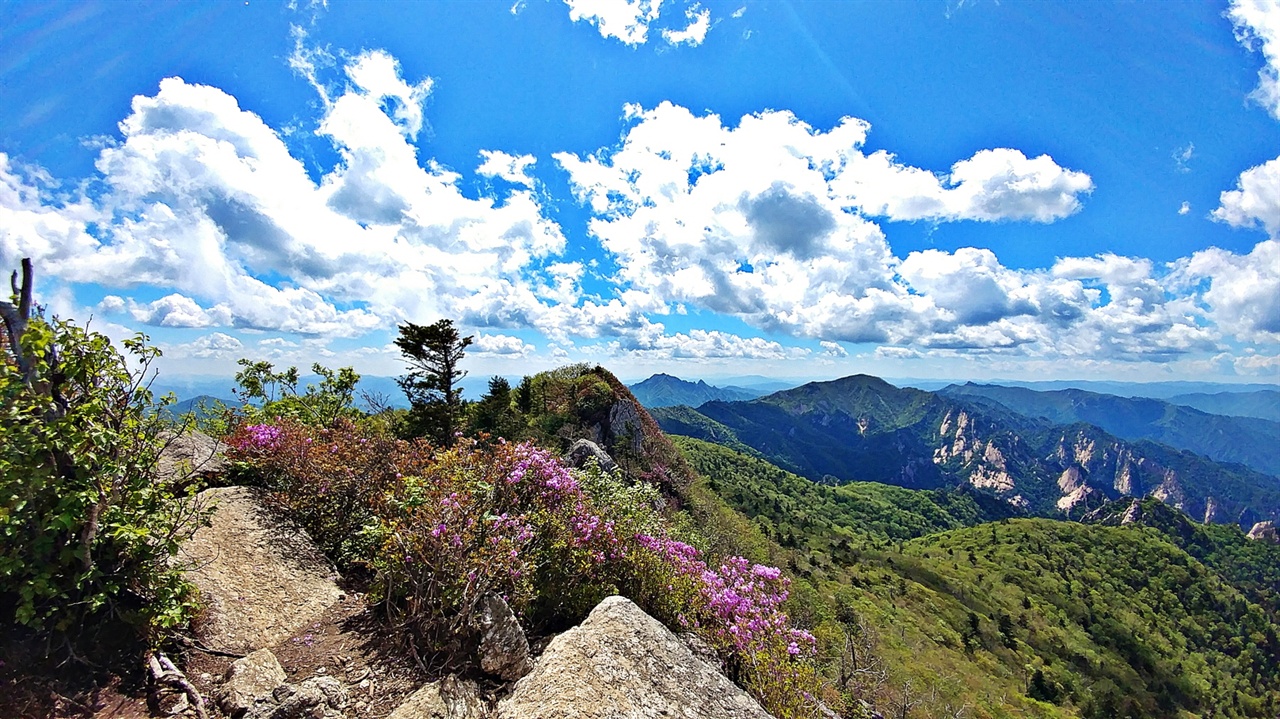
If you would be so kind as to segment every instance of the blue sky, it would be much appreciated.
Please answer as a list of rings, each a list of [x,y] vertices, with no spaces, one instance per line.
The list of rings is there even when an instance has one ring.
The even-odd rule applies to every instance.
[[[240,356],[297,364],[353,365],[367,374],[397,374],[402,366],[391,342],[397,322],[452,318],[477,338],[467,361],[475,373],[518,374],[571,361],[598,362],[631,379],[657,371],[706,378],[751,374],[815,378],[867,372],[893,377],[1278,380],[1280,370],[1280,6],[1273,2],[1068,3],[979,1],[811,3],[775,1],[532,0],[510,3],[344,3],[0,3],[0,265],[34,257],[46,305],[118,337],[142,330],[166,351],[161,370],[171,374],[229,374]]]

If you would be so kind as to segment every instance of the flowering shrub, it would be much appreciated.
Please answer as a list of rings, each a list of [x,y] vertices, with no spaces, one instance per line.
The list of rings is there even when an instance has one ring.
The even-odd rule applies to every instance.
[[[640,568],[638,593],[646,598],[647,608],[669,622],[694,630],[710,643],[726,661],[728,674],[748,688],[773,715],[780,717],[810,715],[814,711],[808,698],[819,682],[812,660],[816,650],[816,639],[808,632],[792,628],[781,606],[788,596],[789,582],[777,568],[751,563],[740,557],[728,557],[715,571],[709,568],[696,548],[670,537],[642,535],[636,537],[638,549],[635,565]]]
[[[550,453],[529,443],[481,443],[461,438],[454,446],[429,457],[427,446],[363,436],[349,424],[322,431],[291,424],[241,426],[229,440],[237,459],[251,467],[330,552],[351,560],[356,549],[376,571],[373,590],[391,618],[419,646],[447,654],[467,653],[476,638],[471,623],[482,598],[491,592],[503,596],[527,628],[548,630],[579,620],[606,595],[622,592],[665,623],[701,633],[719,652],[733,675],[779,718],[812,713],[803,697],[818,684],[812,665],[814,637],[792,628],[781,606],[788,596],[788,580],[776,569],[731,556],[712,570],[698,549],[669,535],[656,488],[644,483],[633,485],[597,469],[571,470]]]
[[[373,545],[366,529],[374,524],[374,502],[402,475],[415,473],[431,459],[426,445],[395,440],[386,436],[363,432],[348,420],[340,419],[330,428],[324,429],[287,419],[274,424],[240,424],[227,439],[229,459],[240,467],[243,479],[273,491],[270,498],[304,526],[320,547],[342,568],[366,564]]]

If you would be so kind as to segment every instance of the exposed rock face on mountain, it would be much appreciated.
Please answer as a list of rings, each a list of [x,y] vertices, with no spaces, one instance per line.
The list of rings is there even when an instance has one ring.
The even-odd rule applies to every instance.
[[[200,639],[212,649],[245,654],[286,639],[338,601],[342,594],[336,583],[337,572],[302,529],[274,513],[266,505],[259,490],[243,487],[209,489],[197,495],[197,501],[215,507],[210,526],[202,528],[183,546],[178,558],[187,568],[189,578],[198,587],[206,611],[196,627]]]
[[[510,697],[499,703],[497,714],[501,719],[581,719],[670,716],[691,719],[769,718],[760,705],[713,667],[693,655],[675,635],[624,597],[611,597],[601,602],[581,625],[558,636],[549,645],[533,672],[517,683]]]
[[[1217,461],[1241,463],[1265,474],[1280,475],[1280,456],[1272,450],[1280,441],[1280,423],[1263,419],[1228,416],[1213,414],[1155,399],[1140,397],[1122,397],[1076,389],[1037,391],[1025,388],[968,383],[944,388],[939,394],[954,398],[979,398],[997,403],[1014,412],[1031,417],[1042,418],[1061,426],[1087,422],[1119,438],[1130,441],[1149,440],[1196,453]]]
[[[1280,543],[1280,528],[1274,520],[1267,520],[1255,524],[1248,533],[1248,537],[1253,540],[1262,540]]]
[[[874,481],[916,489],[967,485],[989,492],[1020,508],[1036,513],[1076,515],[1122,496],[1154,496],[1202,521],[1250,526],[1259,519],[1280,518],[1280,490],[1274,478],[1239,465],[1221,465],[1203,457],[1148,441],[1128,442],[1089,424],[1056,425],[1045,419],[1020,415],[995,401],[979,396],[953,397],[893,386],[877,378],[859,375],[829,382],[816,382],[747,402],[709,402],[696,409],[658,410],[653,413],[665,430],[738,448],[744,446],[778,466],[818,482]]]

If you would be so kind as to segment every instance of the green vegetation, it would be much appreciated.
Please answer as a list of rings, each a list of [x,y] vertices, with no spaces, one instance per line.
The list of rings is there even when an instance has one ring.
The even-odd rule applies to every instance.
[[[302,394],[298,393],[299,372],[295,366],[277,373],[271,363],[241,359],[238,363],[243,369],[234,376],[241,389],[236,393],[244,405],[242,412],[248,422],[288,419],[300,422],[330,427],[342,418],[353,419],[359,415],[352,407],[355,389],[361,377],[349,367],[334,371],[317,363],[312,365],[312,372],[321,378],[320,385],[308,385]]]
[[[1127,499],[1118,501],[1091,513],[1083,520],[1089,523],[1118,525],[1133,504],[1138,503],[1134,524],[1156,529],[1170,541],[1216,572],[1254,602],[1268,610],[1274,618],[1280,618],[1280,543],[1250,540],[1238,526],[1203,524],[1192,521],[1184,514],[1151,497],[1143,500]]]
[[[780,561],[798,577],[788,610],[813,630],[830,683],[845,694],[849,706],[863,699],[889,715],[949,716],[963,706],[975,716],[1163,717],[1180,715],[1270,717],[1280,705],[1280,628],[1267,600],[1280,565],[1280,546],[1247,541],[1236,526],[1201,526],[1153,499],[1143,502],[1152,521],[1168,528],[1090,526],[1047,520],[1007,519],[985,523],[976,497],[863,483],[834,487],[811,483],[750,456],[688,438],[674,438],[691,463],[727,503],[785,546]]]
[[[900,540],[1013,516],[1015,511],[1004,503],[973,491],[944,489],[921,491],[868,482],[859,482],[836,486],[816,484],[761,460],[711,443],[686,437],[671,438],[699,474],[711,479],[709,486],[735,510],[753,518],[765,535],[786,547],[798,547],[801,538],[821,539],[820,547],[809,544],[810,548],[831,552],[833,547],[848,548],[850,541],[866,538]]]
[[[118,352],[107,337],[69,322],[32,313],[30,264],[24,261],[24,283],[11,302],[0,302],[9,340],[0,356],[0,614],[5,622],[73,637],[90,623],[122,620],[134,626],[151,642],[158,641],[160,630],[184,624],[194,607],[189,587],[169,562],[184,535],[196,527],[196,509],[181,500],[187,488],[158,480],[156,466],[166,426],[146,385],[147,367],[160,353],[140,335],[123,343],[131,358]]]
[[[442,319],[431,325],[425,326],[408,323],[400,326],[399,335],[395,341],[412,369],[409,374],[398,381],[411,403],[405,436],[425,436],[439,446],[448,446],[453,443],[462,412],[461,390],[454,384],[467,373],[457,368],[473,338],[461,337],[450,319]]]

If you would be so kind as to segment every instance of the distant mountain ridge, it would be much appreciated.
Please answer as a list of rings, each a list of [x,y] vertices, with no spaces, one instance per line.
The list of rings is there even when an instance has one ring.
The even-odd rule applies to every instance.
[[[812,383],[750,401],[709,402],[697,408],[660,408],[650,412],[665,430],[725,444],[741,443],[783,468],[810,479],[830,483],[876,481],[920,490],[969,484],[1037,514],[1079,514],[1106,501],[1124,496],[1155,496],[1203,521],[1239,523],[1247,527],[1260,519],[1280,516],[1280,481],[1244,466],[1225,466],[1191,453],[1147,441],[1129,442],[1088,423],[1056,424],[1045,419],[1023,416],[987,399],[953,397],[912,389],[900,389],[876,377],[857,375],[833,381]]]
[[[1219,462],[1239,463],[1264,473],[1280,477],[1280,423],[1267,420],[1210,414],[1197,409],[1156,399],[1137,397],[1121,397],[1075,389],[1040,391],[1017,387],[968,383],[963,385],[953,385],[939,391],[945,396],[978,398],[993,401],[1019,414],[1046,419],[1056,424],[1089,423],[1126,440],[1149,440],[1197,453]]]
[[[702,380],[691,382],[668,374],[658,373],[643,381],[628,386],[635,397],[645,408],[652,408],[685,405],[695,407],[709,401],[737,401],[757,398],[765,393],[741,387],[719,387],[708,384]]]
[[[1169,402],[1194,408],[1212,414],[1257,418],[1280,422],[1280,391],[1267,389],[1247,392],[1196,393],[1177,395],[1168,398]]]

